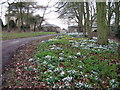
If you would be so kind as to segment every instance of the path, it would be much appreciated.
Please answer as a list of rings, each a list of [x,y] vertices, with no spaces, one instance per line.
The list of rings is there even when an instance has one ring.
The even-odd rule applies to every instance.
[[[14,52],[22,45],[30,42],[34,40],[41,39],[47,37],[59,35],[60,34],[52,34],[50,35],[45,35],[34,37],[21,38],[19,39],[7,40],[2,42],[2,69],[4,69],[5,65],[9,63]]]

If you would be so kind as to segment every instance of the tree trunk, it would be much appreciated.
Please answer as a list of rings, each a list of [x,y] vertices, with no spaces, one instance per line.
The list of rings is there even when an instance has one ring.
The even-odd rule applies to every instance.
[[[83,30],[83,34],[86,38],[86,16],[84,15],[86,15],[85,11],[85,7],[83,10],[84,20],[84,26]]]
[[[98,39],[98,43],[101,44],[108,44],[108,36],[106,26],[106,2],[96,2],[97,10],[97,28],[98,32],[97,30]]]
[[[88,2],[86,2],[86,6],[87,18],[87,25],[88,37],[89,39],[93,39],[92,38],[91,25],[90,18],[89,7]]]
[[[83,31],[83,22],[82,24],[83,18],[83,14],[84,4],[85,3],[81,2],[81,6],[80,13],[80,17],[81,29],[82,33]]]
[[[16,23],[18,27],[18,31],[21,32],[21,30],[20,27],[21,29],[20,25],[21,27],[20,21],[19,14],[16,20]]]
[[[119,2],[115,2],[115,30],[118,30],[119,22]]]
[[[34,25],[34,33],[36,30],[36,22]]]
[[[10,24],[9,26],[10,22],[9,24],[10,18],[10,4],[8,3],[9,4],[8,9],[8,18],[7,29],[9,33],[10,31]]]

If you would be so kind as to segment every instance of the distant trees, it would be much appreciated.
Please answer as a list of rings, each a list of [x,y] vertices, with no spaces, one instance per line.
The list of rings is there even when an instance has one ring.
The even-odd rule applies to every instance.
[[[57,12],[60,14],[59,18],[62,18],[70,20],[70,19],[76,21],[78,25],[79,29],[79,31],[83,31],[83,21],[82,23],[83,17],[83,10],[84,4],[81,2],[59,2],[57,8],[58,8]]]
[[[40,24],[41,19],[42,21],[42,17],[40,15],[36,15],[34,16],[32,15],[28,18],[27,19],[29,22],[30,27],[34,26],[33,27],[34,33],[36,30],[36,26],[39,26]]]
[[[28,2],[18,1],[20,2],[15,2],[9,3],[8,1],[8,8],[7,15],[6,15],[8,19],[8,23],[12,17],[15,17],[16,18],[15,23],[16,23],[18,27],[18,31],[23,31],[21,30],[25,31],[25,28],[29,27],[32,26],[30,27],[34,26],[34,32],[36,28],[37,23],[38,24],[41,25],[43,20],[44,20],[41,16],[37,15],[33,15],[37,9],[42,9],[46,8],[46,7],[38,5],[37,4],[36,2]],[[8,32],[10,29],[9,24],[7,26],[8,28]]]
[[[92,32],[92,25],[94,28],[94,22],[96,22],[97,26],[97,31],[98,43],[101,44],[107,44],[108,42],[108,37],[111,32],[111,26],[116,28],[115,29],[115,30],[120,32],[119,30],[119,26],[120,20],[119,21],[120,15],[120,2],[115,2],[111,0],[109,0],[105,2],[99,2],[99,1],[95,3],[95,2],[96,1],[92,0],[89,2],[88,1],[90,0],[82,0],[85,2],[62,2],[58,3],[57,9],[58,7],[58,13],[59,13],[61,18],[70,18],[74,20],[78,23],[78,27],[80,27],[80,30],[84,32],[83,33],[86,37],[86,32],[89,39],[91,39],[93,37]],[[112,22],[113,23],[114,21],[115,25],[110,23]],[[117,35],[118,37],[118,34]]]

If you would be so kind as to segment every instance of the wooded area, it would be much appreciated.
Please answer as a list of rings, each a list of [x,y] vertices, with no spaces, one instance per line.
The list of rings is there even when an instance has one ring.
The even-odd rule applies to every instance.
[[[86,37],[86,33],[88,34],[88,38],[91,39],[93,37],[92,34],[92,28],[94,25],[94,21],[97,25],[97,31],[98,43],[103,44],[107,44],[108,42],[108,36],[113,32],[115,33],[117,37],[120,37],[120,19],[119,21],[120,13],[120,2],[112,2],[111,0],[104,2],[95,2],[94,0],[90,2],[86,2],[86,0],[83,1],[85,2],[59,2],[57,8],[58,8],[57,12],[60,13],[60,18],[68,19],[69,21],[71,20],[75,20],[78,25],[79,28],[78,33],[79,31],[83,31],[83,32]]]

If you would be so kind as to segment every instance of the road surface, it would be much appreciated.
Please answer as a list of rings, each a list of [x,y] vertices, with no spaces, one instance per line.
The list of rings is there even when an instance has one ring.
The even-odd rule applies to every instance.
[[[22,45],[30,42],[34,40],[40,39],[51,36],[56,36],[60,34],[52,34],[50,35],[44,35],[35,37],[31,37],[16,39],[10,40],[6,40],[2,42],[2,69],[4,70],[5,65],[8,64],[9,64],[10,61],[12,57],[13,53],[14,52]]]

